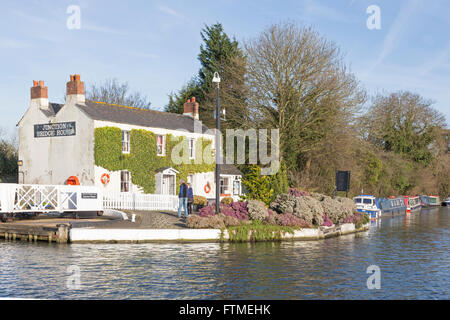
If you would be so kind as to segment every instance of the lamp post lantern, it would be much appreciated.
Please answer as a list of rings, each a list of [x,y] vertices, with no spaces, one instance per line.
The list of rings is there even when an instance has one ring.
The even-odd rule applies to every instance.
[[[220,211],[220,168],[221,154],[220,149],[221,145],[220,122],[220,90],[219,86],[220,82],[220,77],[218,72],[215,72],[212,82],[217,84],[217,99],[215,116],[216,116],[216,155],[215,178],[215,186],[216,184],[215,195],[216,199],[215,204],[215,212],[217,215]]]

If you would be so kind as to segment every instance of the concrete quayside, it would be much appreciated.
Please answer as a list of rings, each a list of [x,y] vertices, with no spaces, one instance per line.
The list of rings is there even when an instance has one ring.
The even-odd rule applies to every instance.
[[[16,221],[4,223],[0,223],[0,239],[11,240],[20,240],[33,242],[40,241],[63,243],[132,243],[155,242],[211,242],[230,241],[227,229],[190,229],[177,219],[175,213],[160,212],[152,213],[139,213],[135,222],[121,220],[114,218],[102,217],[94,219],[41,219]],[[369,230],[368,224],[356,229],[354,224],[347,223],[341,225],[330,227],[307,228],[295,230],[291,233],[287,232],[283,233],[280,240],[316,240]],[[166,220],[158,224],[154,223],[158,218]],[[153,223],[144,223],[146,218]]]

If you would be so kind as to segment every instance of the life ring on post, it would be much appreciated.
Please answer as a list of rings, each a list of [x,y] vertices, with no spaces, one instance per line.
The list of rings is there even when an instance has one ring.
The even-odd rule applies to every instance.
[[[211,187],[209,183],[208,181],[204,188],[205,193],[209,193],[211,191]]]
[[[110,181],[110,175],[106,173],[104,173],[101,177],[101,181],[103,185],[107,185]]]

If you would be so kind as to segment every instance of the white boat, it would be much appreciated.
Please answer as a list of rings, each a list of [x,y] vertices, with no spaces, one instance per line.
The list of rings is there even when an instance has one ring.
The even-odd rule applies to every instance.
[[[369,214],[371,220],[377,220],[379,217],[380,219],[381,211],[377,198],[372,195],[361,195],[359,196],[353,198],[353,199],[356,205],[358,213],[359,212],[364,212]]]
[[[443,201],[443,205],[446,206],[450,206],[450,196],[449,196]]]

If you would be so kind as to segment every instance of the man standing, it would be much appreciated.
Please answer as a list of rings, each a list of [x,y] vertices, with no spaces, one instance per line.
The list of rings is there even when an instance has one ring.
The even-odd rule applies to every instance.
[[[181,179],[180,182],[179,202],[178,213],[178,218],[181,218],[181,211],[182,205],[184,208],[184,215],[186,219],[188,217],[187,204],[188,199],[187,198],[187,192],[188,192],[186,184],[185,184],[183,179]]]

